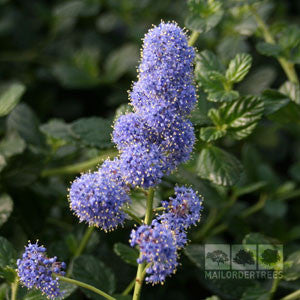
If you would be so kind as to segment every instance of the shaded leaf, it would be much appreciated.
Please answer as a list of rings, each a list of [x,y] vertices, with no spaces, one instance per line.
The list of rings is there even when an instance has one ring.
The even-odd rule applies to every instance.
[[[293,83],[289,81],[286,81],[280,88],[280,92],[281,92],[289,97],[291,100],[300,105],[300,85],[298,84]]]
[[[25,104],[20,104],[12,111],[7,120],[7,125],[9,130],[17,131],[21,137],[28,143],[38,147],[41,147],[43,143],[43,137],[39,129],[39,123],[37,118],[31,108]]]
[[[25,91],[25,87],[23,84],[19,83],[11,83],[0,86],[0,117],[4,116],[10,113],[13,109],[18,103]]]
[[[188,4],[190,11],[190,13],[185,21],[186,27],[194,31],[200,32],[200,33],[204,32],[208,32],[210,30],[218,24],[222,18],[224,12],[222,9],[222,2],[215,0],[205,0],[201,1],[195,0],[188,0]]]
[[[271,295],[269,291],[262,287],[258,286],[256,287],[247,289],[243,294],[241,300],[269,300]]]
[[[26,145],[24,141],[17,133],[11,132],[0,142],[0,153],[7,158],[9,158],[15,155],[22,153],[25,149]]]
[[[284,265],[283,276],[284,280],[291,281],[300,278],[300,251],[296,251],[287,257],[287,258]]]
[[[290,99],[285,95],[275,90],[274,90],[268,89],[270,90],[265,90],[262,95],[262,100],[264,103],[264,113],[267,115],[271,114],[275,112],[289,103]]]
[[[13,209],[13,202],[11,198],[8,194],[1,194],[0,197],[0,227],[7,221]]]
[[[71,124],[71,129],[75,134],[80,142],[85,145],[95,147],[102,149],[106,148],[111,147],[112,143],[111,142],[111,131],[112,133],[111,123],[107,120],[103,119],[99,117],[92,117],[88,118],[83,118],[76,121]]]
[[[202,245],[193,244],[186,246],[184,250],[185,255],[198,267],[204,269],[205,259],[205,255],[204,246]]]
[[[196,169],[198,175],[202,178],[207,179],[218,185],[231,186],[235,184],[240,178],[241,174],[243,170],[242,166],[238,159],[229,153],[217,147],[213,146],[209,146],[201,151],[198,159]]]
[[[282,49],[280,45],[272,44],[265,42],[259,42],[256,46],[257,51],[262,54],[268,56],[272,56],[277,57],[281,55]]]
[[[124,260],[125,262],[134,266],[137,266],[137,260],[139,256],[139,252],[134,248],[122,243],[118,243],[114,244],[114,252]]]
[[[96,257],[88,255],[83,255],[78,257],[74,260],[73,269],[73,274],[74,278],[78,280],[96,287],[110,294],[114,293],[115,287],[115,277],[111,270],[109,269],[99,260]],[[106,299],[101,296],[89,290],[82,288],[82,292],[89,298],[97,300],[100,299]]]
[[[123,74],[129,70],[135,68],[133,67],[137,64],[138,58],[138,50],[136,46],[136,45],[131,44],[127,44],[118,49],[110,54],[105,63],[104,70],[105,68],[105,81],[109,82],[113,82],[119,79]]]

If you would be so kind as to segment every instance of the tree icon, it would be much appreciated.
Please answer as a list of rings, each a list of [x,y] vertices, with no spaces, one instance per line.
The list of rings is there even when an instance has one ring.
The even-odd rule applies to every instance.
[[[261,260],[265,265],[269,265],[269,266],[274,264],[278,262],[280,259],[281,258],[278,250],[266,249],[261,255]]]
[[[248,264],[251,265],[255,264],[255,262],[253,258],[253,252],[242,249],[240,249],[233,259],[234,262],[240,265],[246,266],[244,265]]]
[[[225,262],[229,260],[228,255],[224,252],[220,250],[216,250],[212,252],[208,252],[206,258],[211,260],[212,261],[217,263],[219,267],[220,262],[221,263],[224,264]]]

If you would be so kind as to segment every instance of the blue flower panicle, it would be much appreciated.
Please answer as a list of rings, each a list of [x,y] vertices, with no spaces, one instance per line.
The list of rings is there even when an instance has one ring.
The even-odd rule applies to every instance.
[[[139,68],[139,79],[134,85],[130,96],[135,110],[140,113],[154,109],[161,105],[170,107],[170,109],[175,108],[178,114],[186,115],[190,113],[196,102],[196,90],[193,81],[193,61],[195,56],[194,49],[188,45],[188,40],[185,33],[175,22],[169,23],[162,23],[152,29],[145,35],[142,53],[142,59]]]
[[[50,258],[46,257],[46,248],[38,245],[38,242],[32,244],[29,242],[25,248],[25,252],[23,253],[22,258],[17,260],[17,270],[19,278],[23,285],[30,289],[34,288],[39,290],[49,298],[51,299],[63,296],[62,292],[60,291],[58,278],[54,276],[55,274],[63,276],[66,274],[63,270],[67,267],[64,262],[58,262],[56,257]]]
[[[124,149],[120,156],[120,168],[124,181],[133,188],[138,187],[147,189],[156,185],[160,183],[165,171],[168,169],[166,156],[162,153],[158,146],[154,144],[147,146],[149,147],[139,144],[135,144],[131,146]]]
[[[72,183],[69,193],[70,208],[79,219],[86,222],[91,226],[95,226],[106,231],[110,231],[114,229],[119,225],[122,225],[127,215],[121,209],[131,201],[128,195],[128,189],[123,180],[120,173],[119,160],[116,159],[112,161],[106,160],[97,172],[83,174]]]
[[[202,197],[199,197],[197,193],[191,188],[183,186],[176,186],[174,190],[175,190],[175,196],[169,198],[169,201],[162,201],[162,206],[166,209],[164,214],[161,215],[160,218],[163,222],[168,223],[171,229],[186,230],[191,226],[196,224],[200,219],[203,207],[202,205],[203,201]]]
[[[131,238],[130,243],[132,247],[138,244],[140,251],[140,256],[137,262],[140,263],[146,262],[151,264],[146,270],[147,276],[145,280],[147,282],[155,284],[165,282],[166,277],[176,272],[176,268],[178,264],[177,260],[178,256],[176,242],[174,233],[163,224],[159,223],[157,220],[153,220],[151,225],[142,225],[136,230],[132,230],[130,237]]]

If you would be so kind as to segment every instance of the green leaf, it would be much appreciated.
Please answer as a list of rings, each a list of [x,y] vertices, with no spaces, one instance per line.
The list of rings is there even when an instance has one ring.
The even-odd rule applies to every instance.
[[[274,242],[274,240],[267,237],[260,233],[249,233],[244,237],[243,242],[244,245],[249,244],[269,244]]]
[[[26,145],[24,141],[17,133],[11,132],[0,142],[0,153],[7,158],[9,158],[15,155],[22,153],[25,149]]]
[[[253,131],[257,124],[257,123],[262,116],[264,108],[263,103],[259,98],[252,96],[246,96],[239,99],[239,100],[228,103],[224,103],[219,109],[211,109],[209,112],[209,116],[217,127],[223,130],[227,130],[235,139],[239,140],[244,138],[248,136]]]
[[[90,88],[95,86],[100,83],[99,70],[98,66],[99,64],[99,50],[96,48],[84,48],[74,54],[70,59],[66,61],[62,61],[54,64],[53,71],[54,76],[58,79],[63,86],[67,88]]]
[[[289,103],[290,99],[285,95],[275,90],[268,89],[270,90],[265,90],[262,94],[262,100],[264,103],[264,112],[266,116],[275,112]]]
[[[241,300],[269,300],[271,295],[269,291],[262,287],[258,286],[256,287],[247,289],[243,294]]]
[[[288,96],[291,100],[300,105],[300,85],[298,84],[293,83],[289,81],[287,81],[279,88],[280,92]]]
[[[259,42],[256,46],[257,51],[263,55],[277,57],[281,55],[282,51],[282,49],[280,45],[272,44],[264,42]]]
[[[252,193],[261,189],[267,185],[267,182],[263,181],[259,181],[259,182],[252,183],[245,186],[240,187],[236,187],[235,192],[235,193],[237,196],[241,196],[247,194]]]
[[[197,54],[195,60],[196,65],[195,66],[195,75],[198,80],[206,77],[209,72],[213,71],[217,71],[222,73],[224,71],[224,67],[217,57],[213,52],[206,50],[204,50]]]
[[[0,154],[0,171],[1,171],[5,168],[7,164],[4,156]]]
[[[105,63],[104,69],[105,71],[105,78],[104,80],[108,82],[112,82],[116,81],[128,71],[134,69],[134,66],[137,64],[138,60],[138,50],[135,44],[126,44],[120,48],[110,54]]]
[[[284,280],[291,281],[295,280],[299,278],[300,278],[300,251],[297,251],[288,256],[284,264],[284,268],[283,275]]]
[[[41,147],[44,141],[43,136],[39,130],[39,123],[37,118],[32,110],[25,104],[20,104],[12,111],[7,120],[8,129],[13,131],[17,131],[19,134],[26,142],[35,146]]]
[[[4,116],[10,113],[13,109],[18,103],[25,91],[25,87],[23,84],[19,83],[9,83],[11,84],[6,84],[1,86],[0,89],[0,117]]]
[[[237,54],[234,59],[231,60],[229,64],[228,68],[226,72],[226,78],[231,82],[238,82],[242,81],[249,71],[251,67],[252,61],[252,57],[248,54],[243,53],[241,54]]]
[[[229,102],[238,98],[239,94],[237,91],[231,90],[231,83],[227,82],[227,78],[223,75],[224,71],[224,67],[218,59],[215,54],[206,50],[199,53],[196,57],[195,75],[196,79],[203,88],[203,89],[208,95],[207,100],[215,102]]]
[[[134,266],[137,266],[137,260],[139,256],[139,254],[137,250],[122,243],[118,243],[114,244],[114,252],[124,260],[125,262]]]
[[[288,104],[284,106],[280,109],[274,113],[269,115],[268,117],[272,120],[280,123],[287,124],[297,123],[300,124],[300,106],[293,102],[289,102]]]
[[[89,118],[83,118],[76,121],[71,124],[71,129],[75,134],[78,138],[79,142],[87,146],[96,147],[102,149],[108,148],[112,146],[111,139],[111,134],[112,130],[110,121],[103,119],[99,117],[91,117]]]
[[[99,260],[96,257],[88,255],[82,255],[74,260],[73,269],[73,275],[75,279],[91,285],[96,287],[108,293],[112,295],[115,290],[115,277],[111,270],[109,269]],[[106,299],[97,294],[86,289],[82,288],[82,292],[89,298],[97,300],[102,299],[100,300]]]
[[[75,141],[78,136],[73,132],[70,124],[66,124],[63,120],[57,119],[52,119],[47,123],[40,126],[40,129],[46,136],[55,140],[61,140],[69,142],[71,141]]]
[[[16,252],[15,250],[9,241],[3,237],[0,237],[0,277],[4,278],[10,282],[13,282],[16,275],[15,269],[16,267]]]
[[[202,269],[204,269],[205,260],[205,256],[204,247],[203,245],[192,244],[187,246],[186,246],[184,250],[185,255],[198,267]]]
[[[221,21],[224,12],[222,9],[222,2],[215,0],[204,0],[200,1],[196,0],[189,0],[188,2],[190,13],[185,21],[185,26],[191,30],[196,31],[202,33],[210,31],[213,28]]]
[[[0,298],[1,300],[5,300],[7,299],[8,291],[9,287],[8,289],[8,285],[7,283],[3,283],[1,284],[0,285]]]
[[[231,186],[235,184],[240,178],[243,168],[240,162],[237,158],[225,151],[217,147],[213,146],[209,146],[201,151],[198,159],[196,169],[198,175],[202,178],[207,179],[218,185]]]
[[[0,227],[7,221],[13,209],[13,202],[11,198],[8,194],[1,194],[0,197]]]
[[[213,141],[225,136],[226,132],[226,130],[221,130],[215,127],[205,127],[200,129],[200,133],[199,137],[204,141],[209,142]]]

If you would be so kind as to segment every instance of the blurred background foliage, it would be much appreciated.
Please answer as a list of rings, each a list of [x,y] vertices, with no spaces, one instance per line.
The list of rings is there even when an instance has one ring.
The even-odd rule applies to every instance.
[[[79,224],[68,208],[67,192],[70,182],[81,172],[93,168],[109,155],[117,155],[110,138],[114,118],[128,110],[128,91],[136,78],[143,36],[152,25],[164,21],[174,20],[187,28],[198,53],[195,63],[195,77],[198,85],[199,103],[191,117],[196,129],[198,140],[192,160],[165,179],[156,193],[157,203],[171,195],[175,183],[190,183],[205,197],[205,210],[200,224],[190,235],[191,242],[181,257],[182,264],[175,275],[162,286],[144,288],[142,299],[204,299],[214,294],[223,299],[271,299],[272,280],[203,280],[203,243],[280,243],[284,244],[285,280],[280,281],[276,294],[278,298],[299,289],[300,267],[300,227],[298,223],[300,207],[300,91],[296,73],[300,58],[299,1],[213,0],[163,0],[96,0],[32,1],[0,0],[0,233],[0,299],[10,298],[10,283],[14,281],[15,258],[19,256],[28,239],[34,240],[38,238],[49,248],[49,252],[73,266],[70,271],[75,278],[94,284],[110,293],[121,294],[134,277],[136,252],[126,247],[133,221],[127,222],[124,228],[109,234],[97,231],[87,232],[88,242],[85,248],[77,251],[87,226]],[[70,295],[70,299],[101,298],[92,294],[66,286],[66,296]],[[139,215],[143,214],[144,200],[140,192],[134,192],[132,210]],[[39,293],[19,288],[18,299],[44,299]]]

